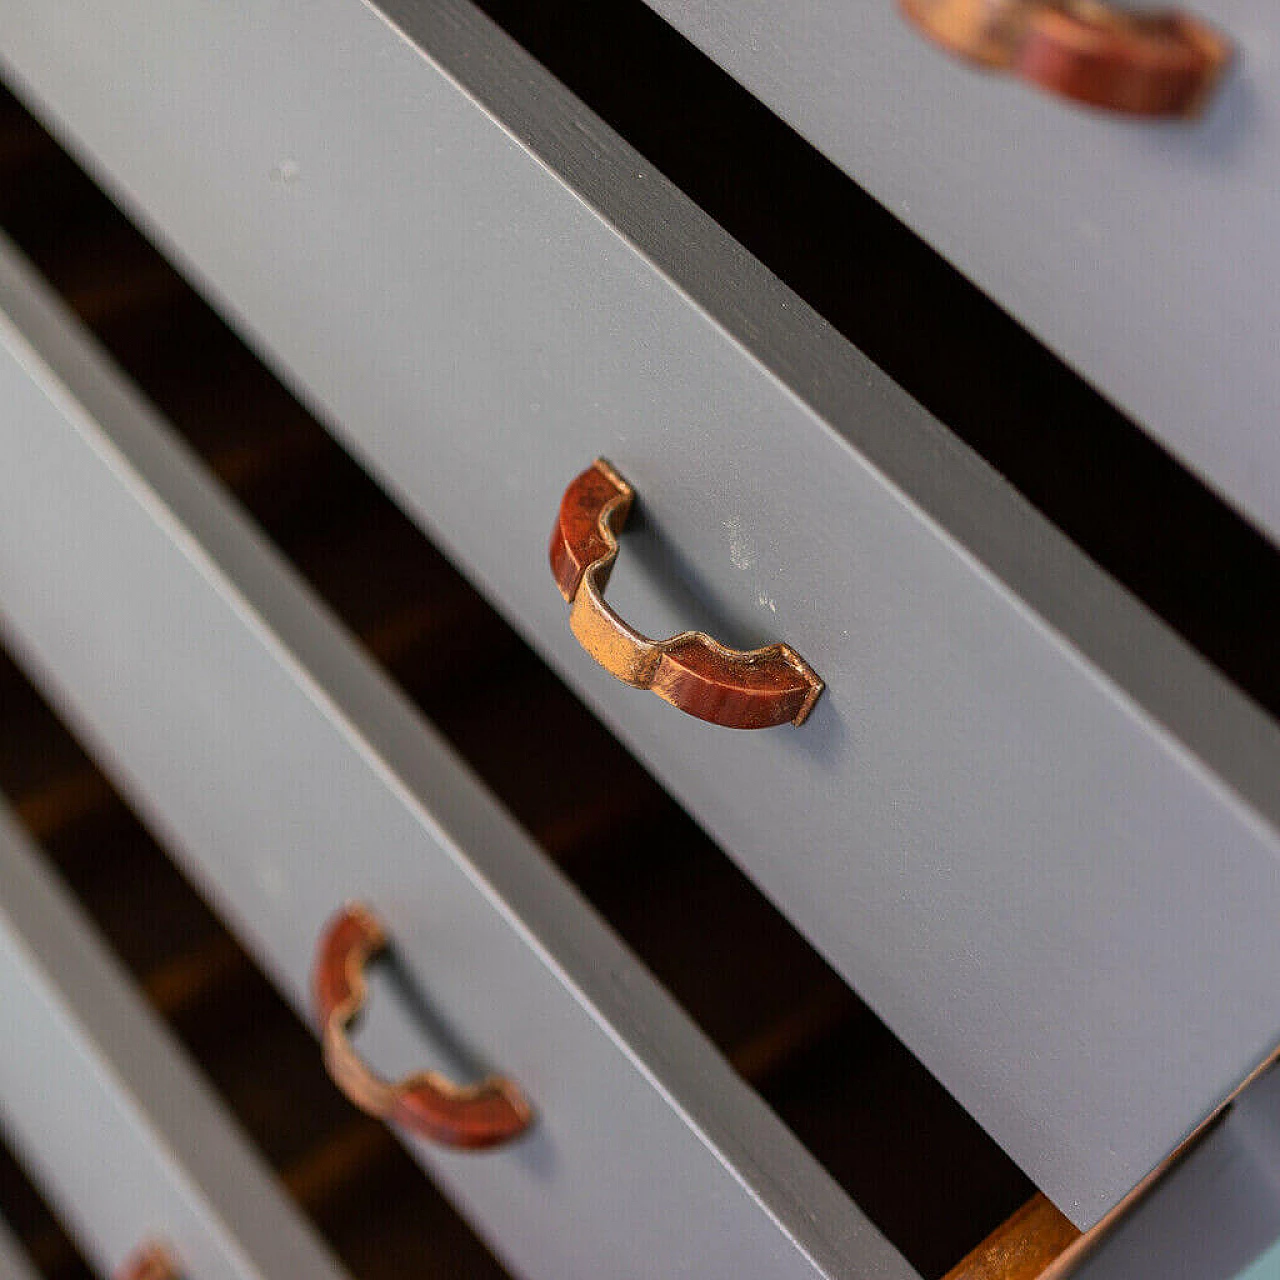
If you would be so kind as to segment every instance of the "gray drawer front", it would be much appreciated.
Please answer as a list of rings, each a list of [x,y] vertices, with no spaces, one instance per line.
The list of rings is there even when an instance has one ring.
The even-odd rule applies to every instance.
[[[343,1280],[346,1274],[296,1213],[236,1128],[150,1011],[65,889],[60,887],[7,808],[0,804],[0,995],[7,1031],[0,1039],[0,1126],[85,1255],[105,1275],[109,1275],[145,1240],[163,1238],[183,1264],[186,1280]]]
[[[38,1280],[37,1274],[16,1240],[7,1225],[0,1221],[0,1273],[12,1280]]]
[[[1277,729],[505,40],[458,0],[413,10],[413,44],[356,0],[272,4],[247,14],[132,0],[105,17],[87,2],[56,24],[33,5],[0,38],[1,56],[346,439],[547,657],[695,813],[953,1093],[1078,1225],[1089,1226],[1174,1148],[1280,1040],[1279,734]],[[828,690],[804,729],[735,734],[696,723],[604,676],[577,648],[546,565],[546,539],[564,484],[602,452],[638,487],[646,522],[627,542],[610,592],[627,617],[654,634],[702,624],[733,644],[785,638],[826,678]],[[118,91],[116,68],[127,60],[160,108]]]
[[[525,1139],[479,1157],[418,1144],[415,1149],[519,1275],[557,1280],[614,1274],[620,1255],[635,1277],[847,1276],[905,1280],[914,1274],[604,927],[547,861],[181,450],[38,297],[9,259],[0,259],[0,304],[22,327],[0,329],[0,446],[7,461],[0,493],[0,627],[297,1006],[307,1012],[311,955],[324,922],[346,900],[367,899],[382,916],[399,954],[444,1026],[526,1091],[539,1116]],[[386,992],[361,1035],[385,1072],[447,1065],[402,1003]]]
[[[1137,121],[1085,109],[953,62],[906,23],[892,0],[646,0],[654,9],[817,147],[1265,530],[1280,541],[1280,369],[1274,339],[1280,328],[1280,242],[1275,233],[1280,206],[1280,11],[1271,0],[1187,0],[1181,7],[1213,23],[1237,44],[1236,60],[1205,118],[1194,122]],[[415,0],[386,0],[390,11],[412,12]]]

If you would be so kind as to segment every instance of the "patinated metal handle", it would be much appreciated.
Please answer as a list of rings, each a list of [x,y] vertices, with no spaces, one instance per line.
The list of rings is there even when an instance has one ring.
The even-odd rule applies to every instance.
[[[115,1273],[114,1280],[182,1280],[182,1272],[168,1249],[161,1244],[150,1242],[138,1249]]]
[[[635,494],[630,485],[602,458],[572,482],[564,495],[550,543],[551,570],[564,598],[571,605],[570,628],[587,652],[615,678],[640,689],[649,689],[687,714],[728,728],[753,729],[789,722],[799,726],[807,717],[824,686],[815,672],[785,643],[746,652],[729,649],[701,632],[685,632],[660,642],[646,638],[627,625],[604,600],[603,594],[618,553],[617,535],[623,528]]]
[[[350,903],[330,921],[320,939],[313,968],[313,993],[321,1030],[325,1065],[331,1078],[351,1101],[367,1113],[398,1124],[441,1145],[466,1149],[490,1148],[512,1140],[529,1126],[533,1112],[517,1088],[504,1078],[490,1077],[475,1085],[459,1086],[435,1072],[423,1072],[394,1083],[381,1079],[360,1059],[348,1037],[348,1029],[360,1012],[366,997],[365,966],[388,945],[382,924],[367,906]]]
[[[1230,43],[1206,24],[1184,12],[1133,10],[1094,0],[898,0],[903,11],[916,26],[952,53],[987,68],[1006,71],[1055,94],[1116,112],[1149,116],[1187,116],[1195,114],[1204,104],[1230,59]]]

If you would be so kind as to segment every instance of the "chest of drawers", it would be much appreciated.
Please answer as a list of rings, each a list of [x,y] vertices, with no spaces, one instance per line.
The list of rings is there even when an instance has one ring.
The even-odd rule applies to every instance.
[[[1045,1264],[1064,1271],[1276,1052],[1280,734],[1265,687],[1242,688],[1160,611],[1113,576],[481,12],[467,4],[152,5],[136,0],[107,12],[20,4],[0,28],[0,64],[10,83],[294,390],[390,499],[439,544],[535,651],[645,765],[1041,1194],[1054,1242]],[[413,1152],[518,1275],[917,1275],[920,1267],[728,1065],[462,761],[24,264],[9,246],[0,261],[5,468],[0,516],[0,622],[8,645],[301,1015],[310,1017],[316,938],[344,902],[372,906],[439,1033],[423,1049],[423,1008],[385,993],[367,1046],[378,1062],[470,1075],[498,1069],[533,1107],[528,1133],[483,1156],[413,1140]],[[1122,274],[1017,202],[1093,192],[1110,171],[1133,211],[1167,191],[1194,146],[1223,155],[1259,38],[1243,14],[1211,14],[1247,51],[1202,125],[1108,120],[948,66],[892,14],[811,10],[780,35],[773,12],[654,5],[1219,489],[1262,527],[1232,534],[1256,550],[1244,590],[1272,631],[1234,637],[1243,649],[1275,635],[1280,576],[1265,504],[1276,473],[1259,417],[1232,413],[1233,395],[1264,405],[1273,368],[1250,343],[1219,349],[1247,311],[1269,335],[1266,306],[1225,267],[1212,303],[1158,270],[1177,242],[1198,281],[1225,250],[1202,231],[1218,200],[1242,219],[1269,182],[1264,148],[1187,205],[1202,234],[1103,235],[1130,268]],[[671,692],[699,721],[610,676],[643,684],[626,628],[590,634],[546,544],[569,483],[601,454],[636,495],[609,586],[609,605],[645,634],[709,633],[714,697]],[[761,657],[730,655],[778,640],[808,699],[795,727],[730,730],[733,681],[762,681]],[[1031,155],[1056,158],[1052,182],[926,130],[945,96],[957,127]],[[978,171],[1021,237],[961,203],[938,147]],[[1085,1267],[1115,1267],[1177,1189],[1169,1183]],[[457,699],[482,698],[504,678],[501,653],[468,666]],[[1202,449],[1207,388],[1227,387],[1228,432]],[[894,63],[923,87],[893,99],[870,70]],[[1201,348],[1213,374],[1166,354],[1211,331]],[[892,105],[897,151],[875,141]],[[523,749],[557,751],[532,722]],[[1235,463],[1256,442],[1246,485]],[[875,88],[882,114],[855,108]]]

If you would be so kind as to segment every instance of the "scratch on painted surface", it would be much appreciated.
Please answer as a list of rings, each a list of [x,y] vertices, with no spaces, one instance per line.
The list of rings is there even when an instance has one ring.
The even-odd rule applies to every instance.
[[[730,558],[735,567],[742,571],[750,569],[754,561],[747,538],[744,533],[740,519],[736,516],[732,516],[722,521],[728,535]]]

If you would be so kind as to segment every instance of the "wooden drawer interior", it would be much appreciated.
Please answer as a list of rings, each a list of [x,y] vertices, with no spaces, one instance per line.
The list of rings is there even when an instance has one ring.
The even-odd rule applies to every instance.
[[[714,844],[598,722],[21,108],[0,99],[0,227],[8,233],[288,558],[724,1053],[924,1277],[941,1277],[1033,1196],[1034,1189],[1001,1151]],[[13,664],[0,668],[0,791],[4,792],[162,1015],[192,1053],[295,1197],[357,1277],[499,1275],[499,1267],[383,1127],[353,1112],[324,1077],[314,1041]]]

